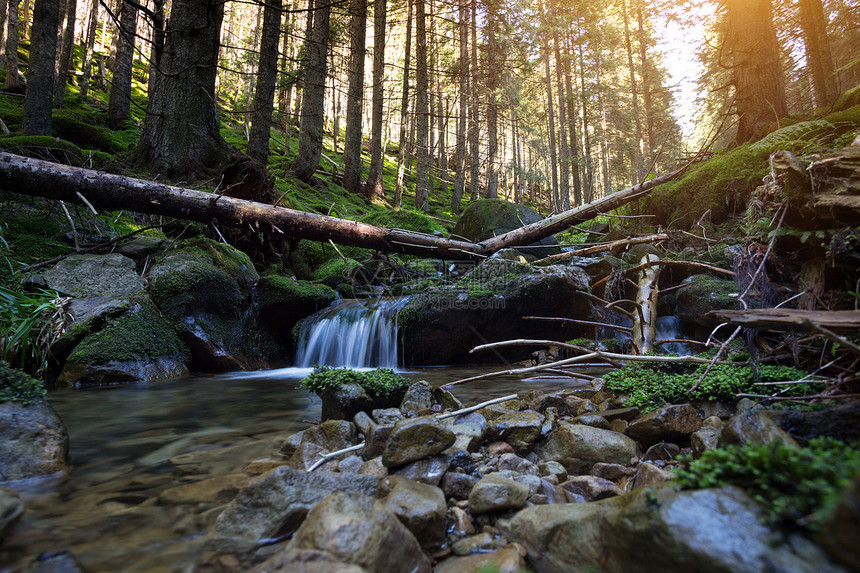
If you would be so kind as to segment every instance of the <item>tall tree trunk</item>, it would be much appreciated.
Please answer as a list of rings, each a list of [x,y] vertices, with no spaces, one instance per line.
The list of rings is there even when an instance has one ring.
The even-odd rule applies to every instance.
[[[318,167],[322,152],[324,121],[324,104],[328,46],[330,31],[329,21],[332,3],[327,2],[315,8],[313,16],[313,31],[311,40],[308,44],[307,59],[304,68],[304,82],[298,154],[291,168],[297,178],[306,182],[311,178]]]
[[[498,115],[497,92],[499,85],[499,53],[500,49],[499,34],[499,15],[496,0],[488,0],[487,5],[487,22],[486,31],[488,44],[487,48],[486,67],[483,74],[487,79],[487,123],[488,151],[486,171],[487,185],[484,196],[488,198],[497,198],[499,182],[498,135]]]
[[[427,211],[429,206],[429,196],[431,177],[429,138],[429,115],[428,86],[429,82],[427,69],[428,61],[426,24],[425,19],[425,8],[423,0],[417,0],[415,5],[416,15],[416,43],[417,47],[416,60],[416,144],[418,157],[417,166],[417,178],[415,190],[415,208],[420,211]]]
[[[254,3],[253,8],[256,13],[256,24],[251,30],[253,37],[249,52],[249,57],[246,64],[244,77],[245,93],[245,97],[241,107],[245,110],[243,116],[243,128],[247,139],[250,140],[250,123],[252,112],[252,101],[255,83],[254,79],[259,60],[259,49],[262,33],[261,26],[264,9]],[[235,107],[239,107],[238,102]]]
[[[151,94],[154,90],[160,67],[161,59],[164,49],[165,36],[164,23],[164,6],[165,0],[153,0],[153,4],[151,20],[152,30],[152,37],[151,58],[149,64],[147,93]]]
[[[470,86],[471,120],[469,132],[470,154],[470,200],[474,201],[478,199],[480,186],[480,147],[478,89],[477,40],[477,0],[471,0],[471,65]]]
[[[8,29],[8,25],[9,3],[14,0],[0,0],[0,60],[5,61],[6,53],[6,44]]]
[[[594,181],[593,166],[590,137],[589,132],[589,121],[583,52],[582,41],[578,42],[579,67],[581,86],[581,100],[583,124],[584,153],[585,165],[584,198],[584,203],[589,203],[593,200]]]
[[[117,129],[128,117],[130,110],[134,47],[134,43],[137,19],[137,8],[129,2],[123,2],[119,32],[120,37],[109,98],[108,111],[110,125],[112,129]]]
[[[278,47],[280,30],[281,10],[281,0],[266,0],[263,10],[264,14],[260,52],[254,98],[252,105],[251,122],[247,152],[249,156],[265,165],[269,155],[269,144],[271,135],[272,117],[274,106],[275,89],[278,67]]]
[[[371,120],[371,156],[369,173],[364,195],[371,199],[384,200],[384,192],[382,176],[383,164],[383,149],[382,136],[383,128],[384,76],[387,9],[386,0],[374,0],[374,22],[373,67],[372,73],[373,81]]]
[[[19,87],[18,75],[19,71],[18,60],[18,28],[19,18],[18,14],[19,0],[8,0],[8,17],[5,58],[6,60],[6,74],[3,89],[6,91],[18,91]]]
[[[25,40],[30,40],[31,33],[30,24],[30,18],[31,0],[24,0],[23,6],[21,12],[23,16],[22,21],[22,38]],[[59,6],[62,4],[58,4],[58,8]]]
[[[221,137],[217,106],[215,100],[215,80],[217,72],[217,60],[224,3],[218,0],[173,0],[171,14],[166,33],[166,40],[160,68],[164,72],[158,75],[154,92],[150,94],[145,123],[136,154],[139,162],[173,179],[204,176],[235,153]]]
[[[578,137],[576,125],[578,112],[575,95],[572,82],[571,65],[572,53],[571,55],[570,35],[568,32],[565,36],[565,52],[562,61],[565,79],[565,92],[567,104],[568,120],[570,139],[570,145],[571,167],[573,178],[574,202],[577,206],[583,204],[582,191],[582,184],[580,171],[580,158]]]
[[[518,120],[514,106],[512,101],[511,106],[511,118],[513,161],[513,185],[514,189],[513,198],[515,203],[521,203],[521,188],[520,165],[521,161],[518,136]]]
[[[442,59],[436,24],[434,18],[433,50],[436,55],[434,59],[436,63],[434,66],[435,72],[435,76],[437,109],[436,118],[438,136],[437,139],[439,180],[440,196],[444,197],[447,193],[449,189],[448,164],[447,141],[447,133],[448,124],[447,120],[448,110],[447,98],[443,98],[443,93],[441,63]]]
[[[466,0],[459,0],[459,21],[458,25],[459,35],[459,61],[460,65],[459,82],[459,112],[457,128],[456,169],[454,187],[451,208],[456,215],[460,212],[460,205],[465,185],[466,145],[466,132],[469,62],[468,53],[468,37]]]
[[[91,74],[96,33],[98,25],[98,21],[100,4],[99,0],[93,0],[88,24],[86,34],[86,41],[82,66],[82,76],[80,88],[80,96],[82,101],[86,100],[88,93]],[[151,75],[154,70],[150,70]]]
[[[280,118],[280,125],[284,129],[286,142],[285,149],[288,154],[290,133],[289,126],[289,119],[294,79],[291,73],[292,69],[292,42],[290,41],[292,33],[293,12],[298,9],[298,0],[293,0],[291,11],[285,11],[282,35],[280,53],[281,58],[280,69],[284,79],[279,83],[278,104],[278,110]]]
[[[637,0],[637,17],[638,25],[640,65],[642,72],[642,84],[643,90],[644,110],[646,122],[646,133],[647,137],[646,148],[647,157],[652,160],[654,149],[654,114],[651,90],[651,78],[650,69],[651,63],[647,56],[647,39],[644,24],[642,1]]]
[[[622,6],[624,26],[626,51],[629,77],[632,94],[631,98],[635,123],[635,140],[634,163],[636,179],[640,181],[644,179],[645,174],[644,155],[644,146],[639,104],[638,91],[638,86],[634,66],[627,0],[622,0]]]
[[[57,48],[57,31],[59,23],[59,12],[60,8],[58,0],[36,0],[34,6],[31,48],[27,76],[27,89],[25,94],[21,124],[22,131],[29,135],[51,135],[51,112],[55,81],[55,64]]]
[[[61,41],[57,66],[56,81],[54,99],[54,107],[62,107],[65,95],[68,75],[71,67],[74,43],[74,36],[76,20],[77,4],[77,0],[66,0],[61,31]]]
[[[343,158],[343,187],[352,192],[357,193],[364,192],[361,183],[362,161],[361,155],[362,145],[362,113],[364,93],[364,73],[366,50],[365,42],[366,32],[367,0],[350,0],[349,4],[350,22],[349,26],[350,46],[348,73],[349,82],[347,99],[346,124]]]
[[[807,65],[811,72],[816,102],[817,106],[829,105],[834,102],[838,94],[836,79],[830,45],[827,33],[826,20],[821,0],[799,0],[801,26],[806,47]]]
[[[557,160],[555,130],[554,103],[553,102],[552,79],[550,67],[550,57],[549,34],[546,34],[544,40],[544,47],[545,79],[547,94],[548,124],[548,129],[550,152],[550,166],[552,186],[551,192],[552,204],[552,208],[555,212],[560,210],[560,199],[558,189]]]
[[[728,31],[727,40],[732,56],[732,82],[735,88],[735,111],[739,117],[736,140],[739,144],[759,137],[767,126],[776,122],[787,115],[783,76],[775,30],[773,24],[770,0],[725,0],[728,19]]]
[[[400,129],[397,174],[394,203],[394,208],[400,209],[402,202],[402,193],[405,175],[406,165],[409,160],[407,137],[408,127],[407,123],[409,99],[409,84],[411,49],[411,38],[413,7],[413,3],[420,0],[407,0],[407,13],[404,64],[400,113]]]
[[[566,106],[560,50],[557,28],[553,28],[553,36],[554,50],[556,62],[556,83],[558,92],[559,114],[559,132],[561,152],[560,155],[560,191],[561,201],[560,210],[565,211],[569,209],[570,205],[569,167],[570,163],[568,150],[566,122],[565,119],[567,117]]]

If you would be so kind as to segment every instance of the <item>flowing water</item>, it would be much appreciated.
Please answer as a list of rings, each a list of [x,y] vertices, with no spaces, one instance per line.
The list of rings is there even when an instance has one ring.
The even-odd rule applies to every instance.
[[[73,468],[65,478],[32,483],[24,489],[15,484],[27,506],[27,512],[0,548],[0,572],[26,571],[31,561],[42,552],[70,551],[91,572],[187,572],[199,554],[206,534],[227,498],[180,504],[165,501],[165,490],[204,479],[239,473],[250,460],[271,456],[281,439],[308,426],[307,420],[319,420],[320,400],[299,387],[299,381],[309,372],[308,368],[289,368],[270,371],[241,372],[215,376],[182,378],[163,382],[93,389],[61,389],[50,392],[47,398],[66,423],[70,433]],[[517,377],[504,377],[452,387],[455,394],[468,405],[513,393],[573,387],[578,382],[568,379],[522,381]],[[425,379],[436,385],[479,374],[488,369],[442,368],[403,373],[412,380]]]

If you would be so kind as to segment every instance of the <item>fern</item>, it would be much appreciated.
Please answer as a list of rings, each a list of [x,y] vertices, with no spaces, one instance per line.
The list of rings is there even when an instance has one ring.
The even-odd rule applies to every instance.
[[[788,150],[798,153],[808,153],[818,150],[831,144],[838,131],[837,126],[825,120],[812,120],[791,125],[773,132],[750,146],[752,150],[759,152],[772,152],[778,150]]]

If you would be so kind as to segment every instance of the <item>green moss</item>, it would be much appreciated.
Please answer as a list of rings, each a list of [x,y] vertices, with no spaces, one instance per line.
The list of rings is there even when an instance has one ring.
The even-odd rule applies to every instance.
[[[325,307],[337,298],[337,294],[332,288],[328,286],[282,276],[270,275],[261,278],[257,284],[258,300],[262,307],[287,303],[288,304],[314,307],[319,308]]]
[[[334,288],[341,284],[351,280],[355,273],[361,266],[358,262],[352,259],[344,260],[340,258],[334,258],[320,266],[314,271],[313,280]]]
[[[85,150],[70,142],[57,138],[49,136],[0,135],[0,149],[20,155],[42,159],[64,164],[99,169],[109,164],[114,158],[102,152],[91,150]]]
[[[22,371],[12,367],[6,361],[0,361],[0,403],[7,403],[5,402],[17,403],[25,407],[44,400],[46,394],[46,390],[42,382]]]
[[[393,210],[379,210],[363,217],[361,221],[372,225],[389,228],[396,228],[409,230],[429,234],[434,234],[434,232],[444,232],[445,228],[437,222],[423,214],[418,212],[405,209],[395,211]]]
[[[53,112],[52,119],[52,131],[57,136],[85,148],[92,148],[107,152],[123,151],[115,145],[109,130],[94,125],[90,122],[83,121],[66,111]]]
[[[737,286],[734,281],[721,279],[708,275],[701,274],[692,276],[689,284],[684,287],[684,298],[692,300],[706,300],[712,305],[716,305],[722,308],[731,308],[737,304],[737,298],[729,295],[737,293]]]
[[[186,362],[190,357],[190,352],[171,327],[162,317],[156,307],[145,297],[136,300],[132,308],[99,331],[89,336],[75,348],[68,358],[69,362],[83,364],[102,364],[113,360],[120,361],[149,360],[166,357]]]
[[[242,295],[235,280],[224,271],[210,264],[193,261],[179,261],[170,258],[163,266],[167,266],[166,270],[159,268],[153,269],[160,271],[156,278],[150,282],[149,292],[161,309],[175,319],[200,312],[208,312],[223,316],[236,316],[242,303]]]
[[[334,390],[345,384],[358,384],[372,397],[386,397],[407,389],[410,384],[409,380],[390,369],[382,368],[366,372],[362,372],[344,368],[321,367],[315,370],[309,376],[302,380],[301,385],[311,391],[320,392],[328,390]]]
[[[854,476],[860,471],[860,443],[846,444],[827,438],[817,438],[810,441],[808,447],[799,448],[776,441],[765,445],[730,446],[705,452],[699,460],[689,462],[686,468],[678,471],[677,480],[684,488],[706,488],[734,485],[742,488],[764,508],[770,523],[816,531],[829,515]]]

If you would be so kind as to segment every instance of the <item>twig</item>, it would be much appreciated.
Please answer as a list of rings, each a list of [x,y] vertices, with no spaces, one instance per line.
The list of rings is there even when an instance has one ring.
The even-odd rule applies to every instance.
[[[735,277],[735,272],[711,265],[706,264],[693,261],[684,261],[664,260],[660,259],[659,265],[664,266],[685,266],[689,267],[702,268],[717,273]],[[653,266],[654,266],[654,263],[649,263],[636,266],[628,269],[624,269],[625,273],[637,271]]]
[[[627,327],[614,325],[607,323],[598,322],[567,318],[549,317],[545,317],[523,316],[523,320],[542,320],[552,322],[572,323],[573,324],[589,325],[602,327],[630,334],[631,333],[631,329]]]
[[[71,227],[74,242],[75,250],[76,252],[80,253],[79,239],[78,234],[75,227],[74,222],[63,200],[60,200],[59,202],[67,220]]]
[[[75,193],[87,207],[91,210],[93,214],[97,216],[98,212],[94,207],[79,191],[75,191]]]
[[[342,454],[360,450],[365,446],[365,442],[361,442],[361,443],[353,446],[325,454],[322,454],[319,460],[316,461],[313,465],[308,468],[307,472],[312,472],[331,458],[336,457]]]
[[[334,242],[333,242],[330,238],[328,242],[329,242],[336,252],[341,258],[344,262],[347,262],[347,259],[342,253]]]
[[[860,346],[824,327],[815,323],[809,319],[805,319],[803,323],[810,328],[818,332],[833,342],[844,346],[856,354],[860,355]]]
[[[546,257],[533,262],[532,264],[546,264],[562,260],[566,260],[578,256],[584,256],[611,250],[618,247],[665,240],[669,238],[668,235],[662,233],[612,241],[585,248],[578,249]]]

